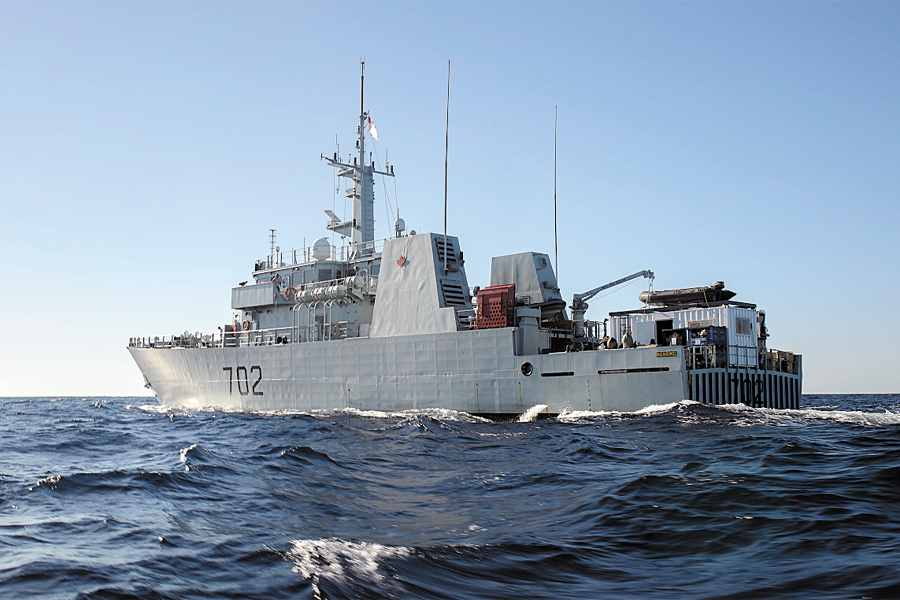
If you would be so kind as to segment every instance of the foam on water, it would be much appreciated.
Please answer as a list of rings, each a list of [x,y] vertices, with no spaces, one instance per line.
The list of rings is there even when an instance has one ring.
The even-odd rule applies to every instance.
[[[564,421],[570,421],[584,419],[595,417],[623,416],[643,415],[648,416],[667,413],[680,406],[687,406],[699,404],[698,402],[689,400],[682,400],[684,401],[660,405],[650,405],[639,410],[630,412],[618,411],[563,411],[558,416],[558,420]]]
[[[833,409],[823,410],[819,408],[797,409],[783,409],[755,408],[740,404],[720,405],[712,407],[724,411],[743,415],[763,417],[772,421],[776,424],[802,424],[811,421],[828,421],[839,423],[876,427],[881,426],[900,425],[900,414],[886,409],[882,412],[872,412],[856,410],[849,411]]]
[[[226,407],[211,405],[171,406],[157,404],[144,404],[140,405],[125,405],[128,410],[137,410],[150,413],[165,414],[177,414],[214,413],[243,413],[248,412],[237,408]]]
[[[151,404],[134,405],[128,404],[124,407],[129,410],[137,410],[150,413],[167,414],[174,411],[179,412],[179,409],[174,409],[171,407],[166,407],[157,403]]]
[[[577,411],[563,410],[556,418],[562,422],[600,417],[641,415],[650,416],[665,414],[681,407],[699,406],[755,418],[768,418],[775,424],[787,425],[813,420],[820,420],[868,426],[900,425],[900,413],[886,409],[882,412],[875,412],[856,410],[849,411],[829,408],[785,409],[755,408],[742,404],[709,405],[690,400],[673,403],[647,406],[637,411],[628,412],[616,411]],[[332,410],[297,411],[286,410],[245,412],[240,410],[209,406],[196,408],[178,407],[168,407],[154,405],[126,405],[126,408],[161,414],[183,413],[188,414],[211,412],[250,414],[265,416],[307,416],[315,418],[325,418],[336,415],[358,416],[376,419],[390,419],[426,416],[441,421],[479,422],[490,423],[488,419],[464,412],[442,409],[425,409],[398,411],[363,410],[352,408]],[[536,420],[540,414],[548,409],[547,405],[539,404],[529,408],[518,418],[518,422],[531,422]],[[755,419],[734,424],[745,427],[754,424]],[[93,422],[97,419],[83,419],[75,422]]]
[[[836,396],[804,397],[802,411],[759,409],[739,405],[713,406],[687,401],[627,413],[587,412],[528,422],[488,422],[452,411],[243,413],[238,411],[175,411],[155,405],[140,409],[140,398],[0,401],[0,598],[67,598],[266,598],[430,598],[443,600],[600,598],[637,599],[770,597],[827,599],[900,597],[900,511],[900,396]]]
[[[420,416],[430,417],[438,420],[472,422],[476,421],[483,422],[490,422],[489,420],[465,412],[445,409],[415,409],[399,411],[362,410],[353,408],[343,408],[345,409],[316,411],[310,412],[311,416],[321,417],[336,414],[351,415],[379,419],[385,419],[406,418]]]
[[[540,414],[548,410],[548,406],[544,404],[538,404],[533,406],[526,410],[523,414],[518,417],[518,422],[531,422],[536,420]]]
[[[745,417],[745,419],[731,424],[738,426],[751,426],[762,421],[781,426],[800,425],[810,421],[825,421],[866,426],[881,426],[900,425],[900,413],[885,409],[881,412],[854,410],[850,411],[845,410],[813,408],[801,409],[779,409],[751,407],[740,403],[736,404],[715,405],[705,404],[690,400],[684,400],[680,402],[661,405],[651,405],[634,412],[600,411],[571,411],[560,413],[557,420],[566,421],[603,417],[636,415],[651,416],[667,414],[681,408],[702,407],[711,411],[720,411]]]
[[[388,558],[409,556],[412,552],[412,548],[386,546],[378,543],[352,542],[336,538],[304,539],[293,541],[291,549],[286,556],[296,564],[293,570],[311,582],[317,597],[322,595],[321,587],[324,580],[340,585],[361,582],[385,591],[396,587],[382,569],[383,561]]]
[[[395,411],[364,410],[353,408],[302,410],[260,410],[246,411],[241,409],[208,405],[193,407],[182,406],[174,407],[155,404],[146,405],[126,405],[126,409],[131,409],[160,414],[191,414],[208,412],[217,413],[240,414],[250,414],[264,416],[307,416],[315,418],[325,418],[342,415],[351,416],[358,416],[376,419],[385,419],[406,418],[414,416],[425,416],[440,420],[451,421],[476,422],[491,422],[491,420],[465,412],[439,408],[427,409],[415,409]]]
[[[197,447],[197,444],[192,444],[188,447],[180,449],[179,453],[180,457],[180,462],[183,463],[187,461],[187,456],[189,452]]]
[[[28,490],[31,491],[40,486],[53,488],[59,483],[63,476],[57,475],[53,475],[51,476],[45,477],[38,480],[33,487],[29,487]]]

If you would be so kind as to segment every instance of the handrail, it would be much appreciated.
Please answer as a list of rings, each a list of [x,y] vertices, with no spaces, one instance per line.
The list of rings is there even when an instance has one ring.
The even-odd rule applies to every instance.
[[[196,348],[207,347],[211,348],[272,345],[291,343],[294,338],[293,327],[280,327],[276,328],[251,330],[233,332],[227,331],[197,336],[196,334],[164,336],[140,337],[133,337],[129,339],[129,347],[138,348]]]
[[[304,264],[313,262],[313,245],[272,253],[254,262],[257,266],[256,272],[263,271]],[[330,246],[330,255],[325,260],[341,262],[349,262],[351,258],[351,253],[354,252],[358,255],[367,254],[377,254],[381,252],[386,238],[359,243],[354,245]]]
[[[764,354],[757,355],[751,348],[733,345],[719,346],[704,344],[685,346],[686,361],[688,368],[732,367],[758,369],[793,374],[799,374],[799,366],[800,356],[791,352],[775,350],[766,350]],[[717,349],[725,349],[725,355],[721,356],[717,354]]]

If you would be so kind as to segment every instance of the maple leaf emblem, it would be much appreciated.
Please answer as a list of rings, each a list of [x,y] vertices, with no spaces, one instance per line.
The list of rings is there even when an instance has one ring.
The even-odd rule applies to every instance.
[[[406,263],[407,261],[406,257],[405,257],[401,255],[397,261],[398,266],[403,267]]]

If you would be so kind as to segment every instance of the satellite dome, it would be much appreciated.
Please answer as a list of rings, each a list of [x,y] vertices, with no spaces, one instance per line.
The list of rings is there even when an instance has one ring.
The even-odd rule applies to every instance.
[[[323,260],[328,259],[331,255],[331,246],[327,238],[323,237],[316,240],[313,244],[312,249],[313,253],[312,255],[315,260]]]

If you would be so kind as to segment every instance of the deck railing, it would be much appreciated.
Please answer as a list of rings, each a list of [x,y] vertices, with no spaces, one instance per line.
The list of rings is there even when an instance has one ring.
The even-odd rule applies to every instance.
[[[273,345],[291,343],[295,338],[295,328],[291,327],[278,328],[232,332],[226,331],[213,334],[187,334],[167,336],[139,337],[132,337],[129,341],[129,347],[140,348],[199,348],[206,347],[211,348]]]
[[[305,264],[313,261],[314,249],[313,245],[304,247],[272,253],[261,259],[255,261],[255,271],[261,271]],[[367,256],[374,256],[381,253],[385,240],[381,239],[360,243],[355,245],[329,246],[329,256],[323,260],[343,262],[350,261],[354,252],[356,257]]]
[[[698,369],[721,367],[737,367],[780,372],[792,374],[799,374],[801,357],[791,352],[775,350],[768,350],[763,354],[756,354],[753,349],[737,346],[693,345],[684,347],[687,368]]]

